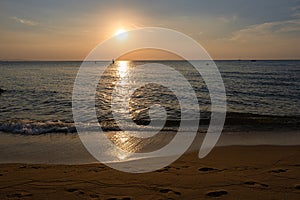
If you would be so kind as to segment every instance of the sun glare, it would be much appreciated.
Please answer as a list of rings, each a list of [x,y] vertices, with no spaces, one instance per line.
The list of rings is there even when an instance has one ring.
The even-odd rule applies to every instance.
[[[125,33],[127,31],[124,29],[118,29],[115,33],[114,35],[116,36],[120,34]]]
[[[125,40],[127,37],[127,30],[123,29],[118,29],[114,34],[114,36],[118,38],[120,40]]]

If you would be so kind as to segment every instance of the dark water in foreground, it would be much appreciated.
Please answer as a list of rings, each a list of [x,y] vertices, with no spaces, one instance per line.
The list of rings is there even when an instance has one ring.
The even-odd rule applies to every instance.
[[[74,81],[81,62],[0,62],[0,88],[4,89],[0,96],[0,131],[24,134],[62,133],[76,132],[73,122],[72,113],[72,93]],[[230,128],[237,126],[241,126],[253,129],[260,127],[276,127],[298,129],[300,122],[300,61],[259,61],[255,62],[245,61],[216,61],[224,81],[227,97],[227,112],[226,126]],[[132,119],[138,124],[146,125],[149,120],[147,107],[158,102],[165,108],[169,116],[167,126],[171,129],[180,122],[180,111],[176,97],[169,91],[156,85],[150,85],[150,87],[141,87],[134,94],[130,103]],[[122,78],[122,74],[132,72],[136,65],[146,64],[144,62],[119,62],[107,69],[97,89],[96,100],[98,119],[105,130],[118,130],[117,126],[113,121],[110,104],[111,94],[115,82]],[[205,126],[209,123],[210,113],[210,99],[206,86],[201,77],[188,63],[181,61],[162,61],[163,64],[172,67],[184,75],[193,87],[198,99],[201,112],[201,125]],[[155,82],[157,71],[149,74]],[[186,108],[187,113],[196,108],[192,105]],[[164,73],[163,69],[158,73]]]

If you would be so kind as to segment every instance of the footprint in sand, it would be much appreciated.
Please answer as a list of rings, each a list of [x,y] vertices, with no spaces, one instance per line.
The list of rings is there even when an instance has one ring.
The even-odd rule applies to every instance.
[[[229,194],[228,193],[228,192],[224,190],[219,190],[221,191],[216,191],[208,192],[206,195],[210,197],[219,197],[225,195]]]
[[[181,196],[181,193],[173,190],[171,189],[162,189],[160,190],[159,191],[159,192],[164,193],[173,193],[179,196],[180,194]]]
[[[69,188],[65,190],[69,192],[75,192],[79,190],[75,188]]]
[[[190,166],[185,165],[183,166],[181,167],[183,168],[189,168]]]
[[[74,188],[69,188],[65,190],[72,193],[75,192],[77,192],[77,194],[84,195],[85,193],[85,192],[78,190],[80,189]]]
[[[34,195],[28,192],[18,192],[16,193],[7,195],[8,198],[19,198],[30,197]]]
[[[295,186],[295,190],[296,189],[300,190],[300,184],[296,184]]]
[[[208,167],[201,167],[203,168],[199,168],[198,171],[204,172],[215,171],[219,171],[219,170],[214,168]]]
[[[265,184],[252,181],[247,181],[243,183],[250,186],[259,187],[269,187],[269,185]]]
[[[172,168],[168,166],[161,169],[155,171],[157,172],[160,172],[169,171],[170,168]]]
[[[42,167],[38,166],[33,166],[30,168],[35,169],[40,169]]]
[[[271,170],[270,172],[275,173],[281,173],[289,171],[286,169],[273,169],[275,170]]]
[[[112,197],[114,198],[109,198],[106,200],[131,200],[131,198],[129,197],[118,198]]]
[[[99,198],[99,195],[95,194],[90,194],[89,196],[92,198]]]

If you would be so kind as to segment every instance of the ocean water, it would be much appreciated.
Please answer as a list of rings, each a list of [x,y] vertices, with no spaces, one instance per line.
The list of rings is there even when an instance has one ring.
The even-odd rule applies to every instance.
[[[0,95],[0,131],[14,134],[35,135],[50,133],[72,133],[77,132],[73,122],[72,107],[72,94],[74,82],[81,62],[0,62],[0,86],[3,90]],[[227,115],[225,129],[231,130],[235,127],[242,127],[251,130],[259,127],[298,129],[300,120],[300,61],[216,61],[225,85],[227,98]],[[174,94],[169,89],[156,84],[159,74],[167,73],[162,69],[148,74],[153,81],[152,85],[140,87],[134,93],[130,101],[130,114],[135,123],[139,125],[148,125],[150,120],[148,110],[151,105],[159,104],[165,108],[167,113],[167,121],[166,125],[167,130],[176,130],[181,116],[178,100]],[[109,66],[103,75],[96,92],[96,109],[98,120],[105,131],[116,131],[120,130],[114,119],[111,106],[112,94],[116,82],[122,79],[122,74],[133,73],[136,66],[150,63],[146,61],[122,61]],[[200,108],[201,118],[200,125],[204,127],[209,124],[210,114],[210,102],[209,93],[203,79],[189,63],[184,61],[155,61],[159,63],[169,66],[181,73],[191,84],[196,94]],[[187,115],[199,107],[192,105],[185,108]],[[153,118],[159,118],[160,116],[154,113]],[[114,112],[122,112],[122,110],[114,110]],[[121,100],[123,96],[116,96]],[[192,114],[189,120],[193,120]],[[180,84],[176,87],[180,88]]]

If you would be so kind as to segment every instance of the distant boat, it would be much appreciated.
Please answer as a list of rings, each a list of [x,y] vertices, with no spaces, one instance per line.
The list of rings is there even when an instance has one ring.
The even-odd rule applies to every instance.
[[[251,62],[256,62],[256,60],[251,60]]]

